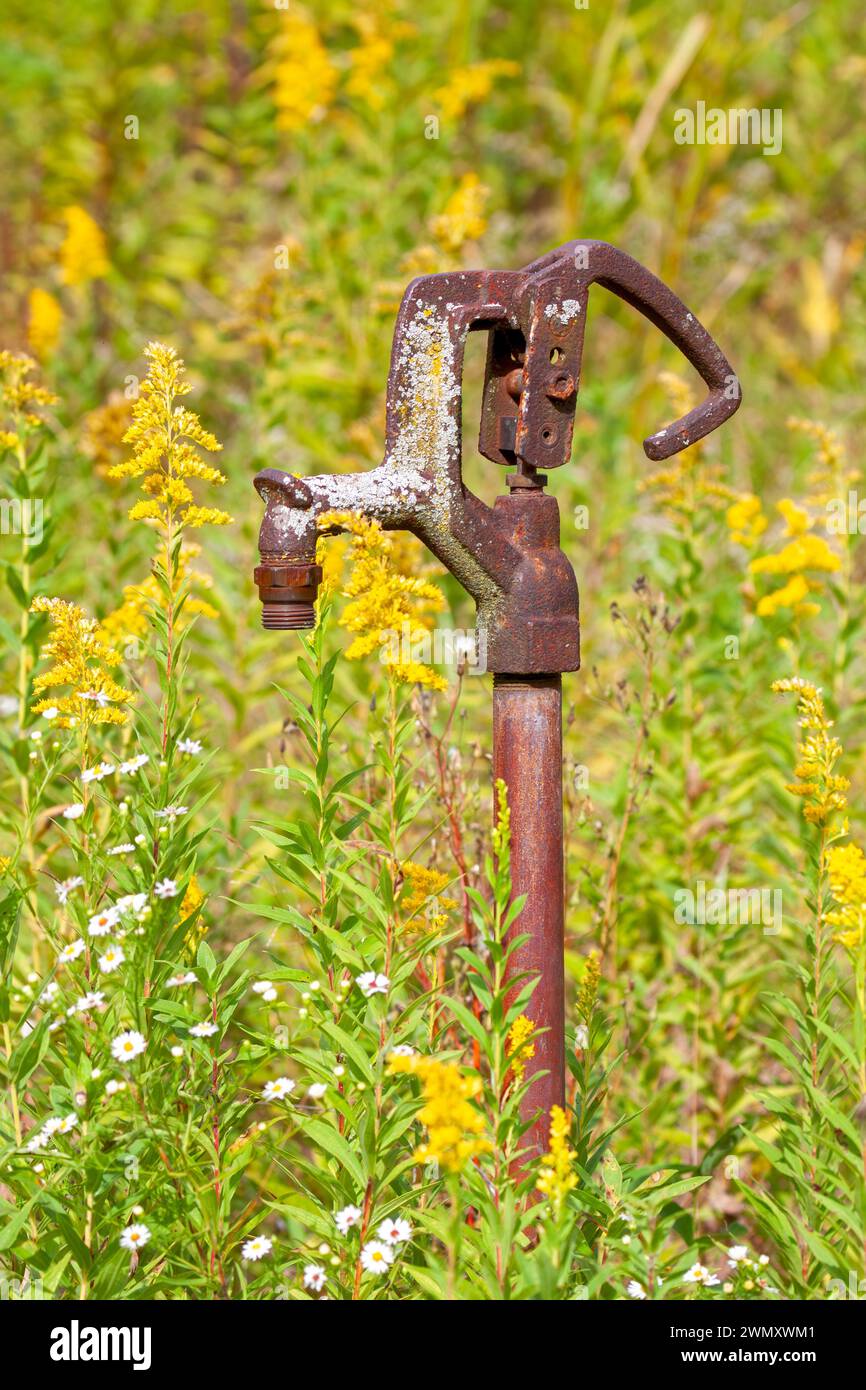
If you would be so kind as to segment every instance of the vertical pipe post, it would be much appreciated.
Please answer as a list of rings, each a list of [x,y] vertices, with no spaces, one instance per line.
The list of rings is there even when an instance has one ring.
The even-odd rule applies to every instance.
[[[493,777],[506,783],[511,816],[511,857],[512,897],[527,895],[526,903],[511,933],[529,937],[511,956],[508,974],[540,977],[526,1010],[536,1027],[546,1029],[535,1042],[535,1055],[526,1065],[527,1080],[542,1070],[548,1073],[531,1083],[521,1105],[522,1118],[528,1120],[539,1112],[523,1142],[538,1154],[547,1150],[550,1106],[564,1106],[565,1086],[564,1004],[564,917],[562,759],[562,697],[560,674],[544,676],[494,675],[493,706]]]

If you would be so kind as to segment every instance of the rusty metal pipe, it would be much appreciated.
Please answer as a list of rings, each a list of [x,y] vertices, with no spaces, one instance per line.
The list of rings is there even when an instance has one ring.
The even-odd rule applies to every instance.
[[[506,784],[511,817],[511,855],[512,897],[526,896],[526,903],[511,933],[530,937],[509,957],[508,976],[513,979],[539,977],[525,1012],[543,1032],[535,1041],[535,1056],[526,1062],[526,1078],[531,1082],[521,1104],[521,1119],[533,1122],[522,1143],[533,1151],[543,1153],[548,1143],[550,1108],[565,1103],[565,1038],[562,738],[562,688],[560,675],[530,677],[495,674],[493,694],[493,773]]]

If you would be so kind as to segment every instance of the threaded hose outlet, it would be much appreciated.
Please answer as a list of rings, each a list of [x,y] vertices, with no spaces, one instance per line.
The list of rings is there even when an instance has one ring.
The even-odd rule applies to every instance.
[[[263,606],[262,625],[266,630],[303,630],[315,627],[315,602],[322,577],[322,568],[314,563],[281,561],[262,564],[255,569],[254,577]]]

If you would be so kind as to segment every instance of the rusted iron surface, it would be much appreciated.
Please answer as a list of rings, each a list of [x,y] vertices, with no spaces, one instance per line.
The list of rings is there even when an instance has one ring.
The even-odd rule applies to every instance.
[[[547,1146],[551,1105],[565,1105],[563,844],[561,678],[495,676],[493,692],[493,774],[504,781],[508,789],[511,824],[512,896],[526,895],[526,904],[511,931],[516,936],[527,934],[529,939],[515,950],[509,961],[509,975],[519,991],[521,978],[538,978],[538,983],[524,1010],[536,1026],[546,1030],[535,1039],[535,1056],[526,1062],[526,1074],[531,1081],[521,1106],[522,1118],[533,1123],[522,1143],[540,1154]]]
[[[581,366],[588,291],[597,282],[638,308],[671,338],[704,377],[710,391],[700,406],[643,442],[650,458],[663,459],[703,437],[737,409],[741,397],[734,373],[715,342],[679,299],[645,268],[607,243],[575,240],[519,271],[456,272],[420,278],[408,286],[397,318],[388,388],[386,446],[382,464],[366,473],[298,478],[271,468],[259,474],[255,483],[267,506],[259,541],[263,566],[314,564],[318,516],[329,510],[360,510],[390,529],[408,529],[421,538],[478,603],[477,624],[491,671],[526,674],[574,670],[579,666],[577,587],[569,562],[559,549],[556,503],[540,494],[546,478],[538,470],[560,467],[569,460]],[[511,493],[490,508],[465,488],[461,472],[461,390],[465,341],[469,331],[490,332],[479,441],[481,454],[514,470],[507,478]],[[283,600],[263,592],[267,627],[294,626],[301,610],[286,610]],[[308,604],[306,626],[314,620]]]
[[[479,644],[494,675],[494,774],[507,784],[512,818],[512,866],[515,895],[528,894],[516,931],[530,933],[512,967],[541,977],[528,1013],[543,1033],[526,1073],[535,1077],[525,1109],[534,1119],[529,1143],[540,1153],[546,1144],[549,1108],[564,1098],[564,1042],[561,732],[561,673],[579,669],[578,583],[560,547],[558,503],[543,492],[547,471],[570,460],[589,288],[600,284],[639,310],[678,347],[707,383],[707,396],[693,411],[643,440],[648,458],[661,461],[702,438],[738,410],[741,398],[737,378],[720,348],[677,296],[643,266],[607,243],[574,240],[518,271],[454,272],[417,279],[408,286],[396,321],[388,386],[385,453],[381,464],[365,473],[299,477],[269,468],[254,479],[266,507],[260,534],[259,582],[266,628],[312,627],[319,572],[315,564],[318,519],[326,512],[360,511],[389,529],[405,529],[418,536],[476,600]],[[481,455],[512,470],[505,478],[509,491],[489,507],[467,489],[462,478],[462,377],[466,337],[471,330],[489,332],[479,443]]]

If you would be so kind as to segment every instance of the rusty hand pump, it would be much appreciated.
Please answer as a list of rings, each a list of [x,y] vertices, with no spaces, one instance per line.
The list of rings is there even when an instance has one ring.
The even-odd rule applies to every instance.
[[[717,344],[673,292],[634,259],[604,242],[572,241],[518,271],[451,272],[414,279],[405,292],[395,328],[388,388],[385,455],[381,464],[368,472],[300,478],[271,468],[259,473],[254,482],[267,507],[260,531],[261,562],[256,571],[266,629],[311,628],[320,570],[316,563],[317,518],[327,511],[361,511],[387,528],[410,530],[450,571],[477,603],[477,630],[493,680],[493,774],[506,782],[511,810],[513,894],[528,896],[515,930],[529,938],[511,957],[512,973],[540,978],[528,1010],[541,1035],[526,1074],[533,1079],[524,1102],[524,1118],[532,1122],[526,1141],[538,1152],[546,1146],[550,1106],[565,1103],[561,674],[579,668],[578,588],[572,567],[561,548],[557,500],[544,492],[545,470],[562,466],[570,459],[589,287],[599,283],[639,310],[675,344],[704,379],[709,391],[697,408],[643,441],[648,458],[661,461],[706,436],[735,412],[741,402],[737,378]],[[466,336],[481,329],[489,334],[479,445],[482,456],[507,468],[508,491],[490,508],[466,488],[461,474],[461,388]]]

